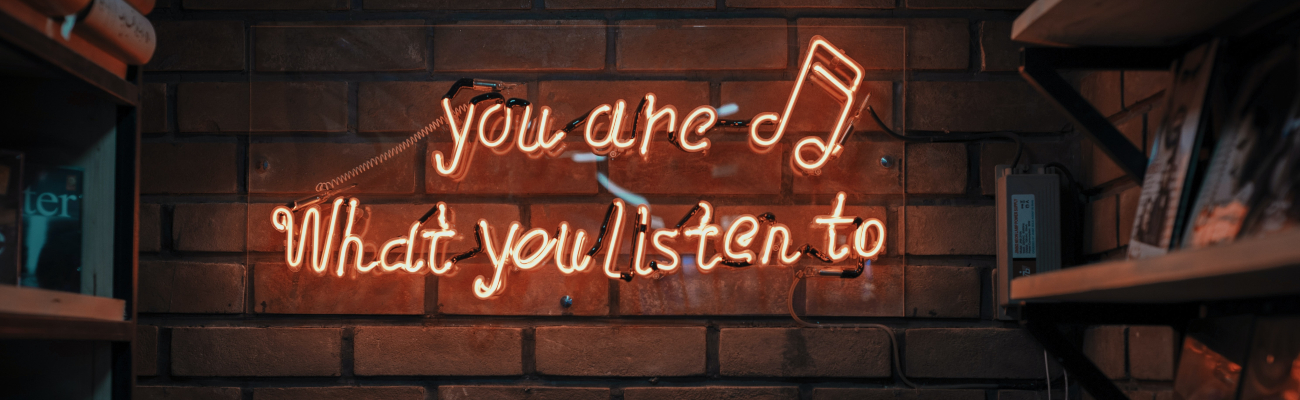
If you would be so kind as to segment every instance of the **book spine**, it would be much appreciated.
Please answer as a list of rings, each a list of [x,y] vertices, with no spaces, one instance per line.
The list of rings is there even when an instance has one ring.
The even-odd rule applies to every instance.
[[[94,0],[88,13],[77,29],[84,33],[106,51],[129,64],[142,65],[148,62],[156,47],[156,34],[152,25],[142,14],[123,0]]]

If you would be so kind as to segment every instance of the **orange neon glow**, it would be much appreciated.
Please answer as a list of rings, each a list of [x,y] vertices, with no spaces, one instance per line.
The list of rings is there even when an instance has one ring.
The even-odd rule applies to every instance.
[[[355,198],[351,198],[348,202],[348,218],[346,226],[343,233],[343,240],[340,245],[338,257],[338,267],[336,271],[337,276],[343,276],[345,272],[345,263],[349,249],[355,249],[355,254],[353,266],[358,272],[367,272],[373,269],[378,265],[378,261],[372,262],[368,264],[363,264],[364,250],[364,246],[359,236],[352,234],[353,227],[355,220],[355,213],[356,209],[359,204],[359,200]]]
[[[474,118],[475,106],[472,102],[465,115],[463,125],[459,126],[455,120],[455,116],[450,105],[450,99],[443,98],[442,104],[448,124],[454,143],[454,154],[448,162],[441,151],[433,151],[432,156],[437,173],[444,176],[455,176],[458,171],[464,154],[468,149],[467,143],[470,137],[471,122]]]
[[[675,239],[679,234],[677,230],[661,229],[654,231],[651,241],[658,252],[670,259],[670,263],[657,263],[657,267],[664,271],[670,271],[677,268],[680,262],[680,258],[678,252],[674,249],[665,245],[662,241],[663,238]]]
[[[499,147],[507,141],[509,133],[510,117],[510,110],[506,107],[506,116],[503,129],[501,136],[494,140],[489,140],[489,129],[485,126],[489,120],[491,115],[505,107],[501,104],[494,104],[485,110],[479,119],[478,130],[478,139],[485,147],[494,149]]]
[[[860,257],[867,258],[871,258],[877,256],[883,248],[885,237],[885,228],[882,222],[874,218],[864,220],[866,221],[855,231],[855,235],[853,248],[855,253]],[[876,234],[873,247],[869,250],[865,249],[868,232],[873,226],[876,230]]]
[[[694,134],[702,136],[717,123],[718,115],[716,109],[710,106],[705,105],[698,107],[692,111],[684,118],[678,131],[680,135],[680,147],[689,152],[701,152],[707,150],[711,143],[709,139],[702,139],[697,142],[693,142],[688,138],[691,132],[690,128],[695,120],[703,115],[706,119],[694,130]]]
[[[840,245],[836,243],[836,225],[849,224],[853,223],[853,218],[842,217],[846,194],[840,191],[836,196],[836,202],[832,214],[828,215],[817,216],[814,221],[818,224],[823,224],[827,225],[827,235],[826,254],[833,260],[838,262],[847,258],[850,250],[848,245]]]
[[[805,172],[811,172],[821,168],[839,151],[839,139],[846,132],[857,91],[864,77],[863,71],[859,64],[847,56],[821,36],[813,36],[806,55],[801,65],[800,72],[777,126],[771,137],[763,142],[775,143],[780,140],[786,129],[799,95],[810,72],[817,73],[814,77],[823,79],[834,86],[839,92],[836,97],[843,96],[844,102],[833,130],[825,141],[814,137],[807,137],[798,141],[792,151],[794,164]],[[828,71],[820,62],[814,61],[820,48],[838,60],[838,64],[849,67],[854,74],[851,84],[847,85]],[[821,155],[814,160],[807,160],[802,153],[804,147],[811,147]]]
[[[755,256],[754,252],[749,250],[745,250],[738,252],[732,249],[732,243],[739,244],[742,248],[750,245],[757,234],[759,229],[758,221],[753,215],[744,215],[734,221],[725,234],[723,240],[723,252],[730,260],[741,261],[747,263],[753,263]],[[742,233],[737,238],[736,234],[740,227],[748,224],[749,229]]]
[[[523,270],[531,269],[543,264],[556,244],[556,241],[551,239],[548,233],[544,229],[538,228],[527,231],[519,240],[514,249],[513,256],[515,266]],[[527,251],[535,248],[534,252],[530,255],[525,255]],[[530,243],[539,239],[541,244],[535,245]]]
[[[413,260],[415,244],[420,223],[418,221],[412,223],[407,236],[390,239],[381,248],[377,255],[380,268],[385,271],[394,271],[400,269],[408,270],[410,272],[415,272],[424,266],[424,260]],[[391,250],[398,246],[405,246],[404,258],[396,263],[390,265],[387,261],[388,255]]]
[[[481,274],[474,279],[474,295],[481,299],[486,299],[496,294],[502,288],[503,276],[506,264],[510,262],[514,247],[513,243],[521,225],[517,222],[512,222],[499,252],[495,250],[487,221],[481,218],[478,223],[482,233],[483,252],[487,253],[494,268],[494,273],[490,284],[485,284],[485,279]]]
[[[603,104],[592,111],[588,116],[584,133],[584,137],[588,145],[593,149],[622,149],[631,148],[635,143],[634,139],[621,140],[620,137],[626,111],[626,102],[620,98],[613,107],[607,104]],[[596,118],[602,114],[608,114],[610,118],[610,124],[608,128],[607,135],[599,139],[595,138]]]
[[[613,202],[615,208],[613,212],[613,223],[609,225],[609,230],[605,239],[606,247],[606,251],[603,269],[606,276],[612,279],[620,279],[620,274],[612,269],[616,266],[616,259],[620,250],[623,217],[625,206],[623,199],[615,198]]]
[[[780,135],[776,132],[770,137],[765,139],[760,136],[758,129],[761,125],[774,123],[780,120],[780,116],[776,113],[772,112],[766,112],[755,115],[750,123],[750,138],[752,142],[762,148],[770,147],[777,143],[780,139]]]
[[[653,272],[645,261],[645,250],[647,242],[647,232],[643,230],[636,231],[633,259],[633,266],[636,273],[643,276],[648,275]],[[650,214],[647,206],[643,205],[637,205],[637,212],[640,227],[648,227]]]
[[[440,275],[449,271],[454,266],[449,260],[440,264],[436,258],[439,248],[439,240],[449,240],[455,236],[456,231],[450,228],[446,220],[447,208],[446,203],[439,202],[435,205],[438,209],[437,214],[437,221],[438,229],[428,230],[421,231],[421,237],[430,240],[429,246],[428,261],[431,272]],[[407,270],[411,272],[419,271],[417,266],[414,270]]]
[[[585,230],[579,229],[575,232],[573,243],[570,252],[570,260],[567,266],[563,254],[564,244],[569,231],[569,224],[566,222],[562,222],[559,227],[557,237],[557,244],[555,248],[555,261],[559,270],[565,274],[583,271],[589,266],[592,260],[590,256],[582,253],[582,249],[586,247],[586,234]]]
[[[670,104],[655,112],[656,100],[656,96],[652,93],[647,93],[645,97],[646,102],[646,106],[644,110],[645,127],[642,133],[641,143],[639,154],[644,157],[648,152],[648,147],[653,138],[654,127],[663,119],[667,119],[665,128],[668,133],[674,132],[676,127],[677,117],[676,108]]]
[[[705,201],[700,201],[701,213],[699,225],[692,228],[686,229],[683,233],[685,238],[699,237],[697,252],[695,256],[696,264],[697,268],[702,271],[708,271],[713,269],[721,262],[722,256],[714,254],[711,258],[705,256],[709,237],[717,237],[720,233],[720,227],[715,224],[710,224],[712,216],[712,208],[711,204]]]
[[[299,243],[296,255],[294,251],[294,215],[288,207],[278,206],[272,211],[272,224],[279,232],[288,232],[286,239],[285,258],[291,270],[296,271],[300,268],[305,255],[307,237],[309,226],[312,230],[311,237],[313,242],[312,247],[313,264],[319,264],[319,251],[320,209],[315,206],[309,208],[304,214],[302,229],[299,238]]]
[[[539,152],[553,149],[556,145],[566,134],[561,130],[557,130],[549,139],[545,137],[551,124],[550,118],[551,108],[543,106],[535,126],[530,127],[525,124],[528,122],[531,114],[531,104],[525,108],[525,115],[522,121],[519,136],[518,134],[517,145],[520,150],[527,154],[534,154]],[[529,135],[526,133],[531,130],[537,133],[533,136],[533,140],[530,144],[527,139]]]
[[[778,263],[782,265],[793,265],[803,254],[797,251],[792,253],[789,252],[792,242],[791,233],[786,225],[778,223],[773,223],[768,226],[768,231],[760,259],[761,264],[766,265],[771,265],[770,258],[773,252],[776,241],[775,237],[779,234],[782,238],[778,256]]]

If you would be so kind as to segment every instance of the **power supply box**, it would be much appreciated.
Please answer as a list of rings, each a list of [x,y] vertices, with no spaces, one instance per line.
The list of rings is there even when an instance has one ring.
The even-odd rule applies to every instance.
[[[994,294],[998,302],[997,319],[1018,319],[1018,309],[1009,297],[1011,279],[1060,269],[1062,265],[1061,214],[1061,195],[1060,176],[1047,170],[1047,166],[1034,164],[1015,167],[1000,165],[995,167],[996,184],[997,258],[997,267],[993,274]]]

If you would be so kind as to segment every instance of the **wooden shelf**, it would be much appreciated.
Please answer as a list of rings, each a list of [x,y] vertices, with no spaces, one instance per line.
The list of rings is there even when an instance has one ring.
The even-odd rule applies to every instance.
[[[135,323],[131,321],[110,321],[80,318],[10,314],[0,314],[0,339],[80,340],[112,341],[125,342],[133,340],[135,328]]]
[[[1012,36],[1014,41],[1055,46],[1125,46],[1129,47],[1172,46],[1217,27],[1256,3],[1270,3],[1267,0],[1037,0],[1014,21]]]
[[[19,314],[90,319],[109,321],[122,321],[125,317],[125,300],[119,299],[28,287],[10,286],[0,286],[0,313]]]
[[[1066,269],[1013,279],[1010,291],[1012,302],[1062,301],[1126,303],[1170,303],[1267,297],[1300,294],[1300,228],[1286,232],[1203,249],[1177,252],[1153,259],[1111,262]]]
[[[35,29],[15,16],[5,12],[0,12],[0,39],[18,52],[0,48],[0,69],[5,69],[7,73],[12,73],[14,68],[23,70],[17,72],[35,75],[47,75],[51,72],[63,72],[100,90],[118,104],[135,106],[139,105],[139,87],[131,83]],[[32,65],[51,71],[25,71]],[[14,2],[6,7],[18,7],[20,3]],[[15,56],[24,59],[14,60]]]

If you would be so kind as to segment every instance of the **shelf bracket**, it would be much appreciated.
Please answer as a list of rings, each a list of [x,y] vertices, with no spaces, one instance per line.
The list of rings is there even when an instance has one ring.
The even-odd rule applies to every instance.
[[[1147,163],[1146,156],[1059,74],[1058,69],[1167,69],[1180,52],[1173,49],[1155,48],[1023,48],[1022,53],[1022,65],[1019,70],[1023,78],[1045,96],[1050,99],[1076,123],[1090,140],[1095,144],[1127,174],[1139,182],[1143,181]]]

